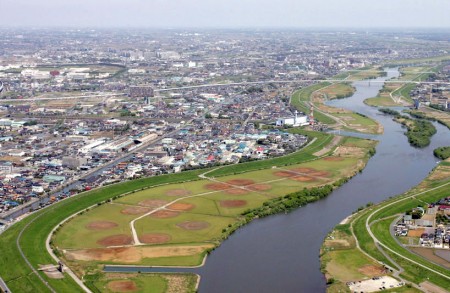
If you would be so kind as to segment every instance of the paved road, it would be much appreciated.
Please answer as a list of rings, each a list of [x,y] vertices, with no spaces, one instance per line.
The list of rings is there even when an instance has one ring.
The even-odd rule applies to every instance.
[[[370,219],[371,219],[373,215],[381,210],[405,200],[410,199],[416,196],[427,193],[431,191],[436,190],[445,186],[450,185],[450,181],[446,183],[441,185],[434,188],[428,189],[428,190],[407,196],[376,209],[370,214],[366,220],[366,229],[376,245],[378,245],[382,247],[386,250],[412,263],[443,277],[450,280],[449,276],[433,269],[427,266],[413,260],[392,249],[386,245],[381,242],[374,234],[371,229]]]
[[[6,293],[11,292],[11,291],[7,286],[6,284],[0,276],[0,287],[2,291]]]
[[[332,79],[301,79],[297,80],[287,80],[289,81],[272,80],[249,82],[224,83],[222,84],[218,83],[214,84],[198,85],[181,87],[177,87],[162,89],[155,89],[154,92],[163,92],[180,90],[201,88],[216,87],[236,86],[245,85],[254,85],[271,83],[284,84],[292,83],[311,82],[334,82],[338,83],[347,82],[359,82],[359,80],[354,80]],[[384,83],[407,84],[413,83],[418,84],[441,84],[450,85],[450,82],[434,82],[428,81],[406,80],[388,80],[384,81],[370,80],[364,80],[365,82],[370,83]]]
[[[100,98],[118,96],[123,96],[127,94],[123,93],[110,93],[108,94],[87,95],[75,96],[55,97],[42,98],[36,97],[38,98],[33,98],[13,99],[1,99],[0,102],[15,102],[19,101],[23,102],[27,101],[31,102],[38,101],[61,100],[73,100],[91,98]]]

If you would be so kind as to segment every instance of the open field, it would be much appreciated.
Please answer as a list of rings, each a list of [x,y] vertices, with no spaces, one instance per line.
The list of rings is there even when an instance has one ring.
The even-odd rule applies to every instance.
[[[383,88],[376,97],[366,99],[364,102],[365,103],[370,106],[379,107],[386,107],[411,105],[413,101],[411,100],[410,92],[418,85],[413,84],[389,83],[384,85]],[[431,73],[422,73],[425,72],[430,72],[436,67],[424,66],[413,66],[400,68],[400,76],[397,80],[426,80]]]
[[[14,292],[44,292],[48,290],[44,282],[39,279],[38,275],[44,279],[50,287],[58,292],[82,292],[81,288],[65,273],[63,279],[50,279],[42,272],[34,272],[23,258],[15,239],[33,268],[37,268],[39,264],[56,264],[50,255],[42,251],[48,236],[54,227],[68,217],[89,208],[93,211],[92,207],[100,203],[99,212],[104,207],[113,207],[125,203],[115,202],[111,204],[104,204],[111,199],[120,200],[128,198],[120,196],[135,190],[133,194],[137,195],[139,191],[154,187],[162,186],[173,183],[179,183],[178,188],[165,188],[161,187],[159,196],[166,196],[172,200],[186,195],[184,185],[194,184],[199,179],[198,175],[208,171],[208,169],[192,171],[128,181],[83,193],[55,204],[45,209],[36,212],[12,226],[1,235],[0,242],[2,249],[0,253],[0,275]],[[212,172],[207,176],[222,176],[243,173],[249,170],[260,170],[274,166],[293,165],[317,159],[313,154],[329,144],[334,136],[328,134],[309,132],[293,129],[297,132],[306,133],[316,140],[300,151],[287,156],[264,161],[258,161],[223,167]],[[137,255],[152,254],[152,258],[144,258],[143,262],[152,265],[194,265],[200,263],[205,253],[198,254],[195,246],[203,246],[202,251],[208,251],[207,245],[211,245],[211,242],[186,244],[174,257],[166,254],[173,255],[175,250],[169,244],[151,245],[143,245],[141,249],[149,246]],[[98,221],[86,221],[82,229],[89,227],[92,236],[100,229],[101,233],[106,233],[107,229],[120,229],[125,226],[105,220],[96,219]],[[90,275],[99,271],[98,262],[94,261],[89,262],[81,261],[76,263],[72,262],[74,271],[85,272]],[[365,142],[349,138],[342,142],[349,145],[360,144],[361,147],[365,147],[367,152],[373,148],[375,142],[371,141]],[[142,211],[132,207],[124,213],[117,218],[127,217],[134,214],[140,216]],[[280,178],[287,181],[292,191],[297,187],[309,183]],[[162,235],[153,235],[143,237],[149,239],[162,239]],[[225,236],[241,225],[226,228]],[[265,186],[257,187],[259,193],[266,193]],[[112,240],[121,241],[126,238],[122,236]],[[161,250],[155,250],[155,247],[167,247]],[[174,208],[186,208],[186,206],[179,205]],[[96,249],[109,249],[106,247],[97,247]],[[234,208],[221,207],[230,211]],[[59,229],[69,226],[70,222]],[[191,223],[184,227],[192,227]],[[367,155],[362,160],[367,161]],[[53,239],[50,244],[56,244]],[[89,242],[97,245],[96,241]],[[160,257],[163,251],[165,256]],[[205,201],[213,202],[207,198]],[[14,262],[14,266],[9,265]]]
[[[270,199],[303,189],[332,183],[344,177],[351,177],[363,167],[368,158],[368,152],[376,143],[372,141],[363,141],[353,138],[345,138],[337,147],[334,155],[303,163],[237,174],[168,185],[142,190],[101,205],[72,219],[61,227],[54,237],[53,242],[69,265],[80,275],[102,264],[180,265],[188,266],[199,265],[207,252],[221,243],[231,231],[242,225],[244,218],[240,215],[250,209],[258,208]],[[136,245],[129,225],[133,219],[137,236],[141,245]],[[96,228],[98,233],[90,234]]]
[[[171,293],[184,293],[195,292],[195,286],[198,277],[196,275],[186,274],[129,274],[109,273],[111,274],[97,275],[91,275],[88,279],[94,292],[137,292],[162,293],[166,292]]]
[[[419,110],[411,111],[411,113],[416,114],[422,115],[431,120],[435,120],[444,125],[450,128],[450,117],[449,113],[428,107],[421,107]]]
[[[300,111],[306,114],[309,114],[311,105],[309,103],[312,93],[331,84],[327,82],[324,82],[306,87],[299,90],[295,92],[292,96],[291,100],[291,104]],[[326,124],[335,124],[335,121],[331,118],[319,112],[314,113],[314,117],[320,122]]]
[[[444,56],[430,57],[425,58],[409,59],[391,61],[385,64],[387,66],[396,66],[403,65],[420,64],[424,64],[438,62],[446,61],[450,60],[450,55],[442,55]]]
[[[337,225],[334,229],[326,238],[321,249],[321,254],[322,270],[325,274],[328,280],[334,280],[327,289],[328,292],[339,292],[339,290],[349,290],[345,283],[363,280],[374,277],[379,277],[387,274],[386,270],[379,264],[364,254],[356,248],[356,244],[351,232],[349,224]]]
[[[391,234],[389,228],[398,215],[411,208],[421,206],[426,202],[430,203],[447,196],[450,191],[450,165],[444,161],[417,187],[398,197],[390,199],[376,206],[365,209],[353,217],[350,222],[354,237],[358,242],[361,250],[375,259],[397,270],[401,268],[405,271],[399,271],[400,277],[408,281],[418,284],[428,281],[443,288],[450,288],[450,275],[448,269],[439,266],[436,257],[430,249],[428,253],[421,252],[422,257],[409,251],[397,243]],[[342,279],[341,271],[332,267],[342,259],[338,253],[342,250],[350,251],[355,248],[351,245],[342,245],[350,242],[345,234],[344,241],[339,241],[339,237],[327,238],[324,243],[322,250],[327,252],[322,256],[322,264],[328,273],[330,278]],[[383,251],[388,255],[390,260],[378,250],[366,226],[367,220],[371,226],[370,229],[383,247]],[[354,262],[353,258],[343,259],[342,266],[351,266]],[[362,255],[357,259],[361,261],[368,256]],[[427,267],[425,268],[411,262],[411,260]],[[446,278],[430,270],[438,272],[448,277]],[[435,264],[426,259],[427,255]],[[343,225],[335,227],[335,231]],[[333,236],[340,235],[334,232]],[[334,249],[330,249],[333,245],[334,240]],[[327,268],[331,264],[330,270]]]
[[[356,70],[349,70],[338,74],[333,77],[333,79],[340,79],[344,80],[353,81],[376,78],[384,75],[385,74],[383,70],[377,67],[366,67]]]
[[[354,89],[350,84],[344,83],[337,83],[320,90],[319,92],[325,95],[327,99],[334,99],[345,98],[350,96],[354,93]]]
[[[379,123],[374,120],[356,113],[347,110],[325,106],[324,101],[333,99],[349,97],[353,94],[355,89],[347,83],[337,83],[333,84],[327,83],[321,83],[301,89],[293,94],[291,104],[304,113],[310,113],[310,108],[313,104],[315,109],[314,116],[318,121],[329,125],[336,129],[342,129],[366,133],[382,133],[383,130]]]

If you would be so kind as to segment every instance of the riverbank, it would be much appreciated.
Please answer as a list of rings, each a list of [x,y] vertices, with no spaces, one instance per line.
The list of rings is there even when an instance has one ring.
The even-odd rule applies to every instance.
[[[344,138],[340,143],[331,149],[331,153],[302,164],[283,166],[273,166],[268,169],[221,177],[210,177],[213,172],[201,176],[203,180],[170,185],[134,193],[96,207],[60,226],[56,234],[51,241],[58,249],[59,255],[80,277],[86,274],[101,271],[101,264],[130,264],[153,266],[196,266],[205,254],[218,246],[234,232],[254,219],[278,212],[286,212],[294,208],[320,199],[363,169],[373,151],[376,142],[354,138]],[[130,225],[130,220],[136,232],[133,242],[129,237],[126,227]],[[306,194],[296,192],[305,188],[312,190]],[[264,207],[270,207],[270,210],[259,210]],[[95,227],[97,234],[91,233]],[[143,245],[138,245],[137,240]]]
[[[417,292],[414,286],[418,288],[425,280],[443,288],[450,288],[450,272],[408,251],[392,238],[389,227],[392,221],[396,219],[399,213],[405,212],[409,207],[415,207],[424,203],[431,203],[447,195],[450,191],[450,161],[444,161],[418,186],[400,196],[373,206],[370,205],[352,216],[348,224],[341,224],[335,227],[324,241],[321,251],[322,270],[326,275],[329,284],[327,292],[337,292],[341,290],[348,290],[347,283],[383,276],[392,276],[405,283],[412,283],[401,292]]]
[[[363,102],[369,106],[378,107],[412,106],[413,102],[410,95],[410,92],[417,87],[417,84],[412,83],[408,84],[396,83],[387,83],[389,84],[384,84],[382,90],[374,97],[368,98]],[[401,81],[406,80],[425,80],[431,75],[430,71],[436,67],[424,66],[407,66],[399,69],[400,73],[399,77],[394,79],[393,81],[397,80]]]
[[[407,132],[405,133],[411,146],[422,148],[428,146],[430,142],[431,137],[436,133],[436,129],[431,122],[427,121],[423,119],[419,119],[420,116],[411,114],[411,116],[416,118],[411,118],[407,116],[403,115],[396,111],[388,108],[382,108],[378,110],[384,114],[393,116],[393,120],[399,123],[407,128]]]
[[[309,114],[313,108],[314,113],[314,117],[318,122],[322,123],[335,130],[341,130],[372,134],[381,134],[384,128],[377,121],[357,112],[351,111],[341,108],[327,106],[326,102],[337,99],[344,99],[352,96],[356,91],[355,87],[345,79],[340,83],[321,83],[304,88],[294,93],[290,103],[300,111]],[[352,75],[347,77],[354,77]]]

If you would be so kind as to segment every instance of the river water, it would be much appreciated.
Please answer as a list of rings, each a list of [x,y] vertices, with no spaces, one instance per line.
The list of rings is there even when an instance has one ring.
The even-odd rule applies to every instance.
[[[369,202],[379,202],[387,198],[404,192],[416,185],[436,166],[437,160],[433,155],[433,148],[450,145],[450,135],[447,128],[436,123],[437,133],[433,136],[430,146],[422,149],[413,148],[409,144],[401,126],[393,121],[391,117],[380,115],[377,109],[369,107],[362,103],[364,99],[376,96],[383,84],[363,82],[354,82],[357,91],[351,98],[331,101],[329,105],[344,108],[364,114],[379,121],[384,127],[385,133],[376,137],[379,142],[376,155],[370,159],[365,169],[346,184],[324,199],[308,205],[286,215],[278,215],[254,221],[234,234],[209,256],[204,267],[196,270],[202,277],[199,292],[325,292],[326,288],[324,276],[320,271],[319,251],[322,243],[328,232],[344,218],[361,206]],[[399,75],[398,70],[389,69],[387,76],[376,80],[385,80]]]
[[[376,108],[371,108],[362,103],[364,99],[376,96],[383,83],[362,82],[355,82],[356,92],[351,98],[329,101],[328,105],[347,109],[364,114],[379,121],[384,127],[384,135],[356,135],[363,137],[376,139],[380,141],[376,149],[377,153],[369,161],[365,169],[326,198],[298,209],[290,213],[272,216],[254,221],[236,232],[209,256],[204,266],[196,269],[172,269],[140,268],[141,271],[186,271],[198,273],[201,277],[199,292],[229,293],[246,292],[325,292],[326,288],[325,279],[320,270],[319,250],[324,239],[332,228],[358,208],[370,202],[377,203],[391,196],[401,194],[421,182],[436,165],[438,160],[433,156],[433,150],[438,147],[450,145],[450,134],[448,128],[436,123],[437,132],[432,138],[430,146],[422,149],[413,148],[409,144],[402,128],[388,116],[381,115]],[[387,76],[376,80],[381,81],[400,75],[397,69],[390,69]],[[136,271],[136,268],[122,268],[121,271]]]

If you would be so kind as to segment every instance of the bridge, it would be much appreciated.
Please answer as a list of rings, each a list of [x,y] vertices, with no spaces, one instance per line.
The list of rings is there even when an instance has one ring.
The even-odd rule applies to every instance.
[[[217,87],[240,86],[258,85],[267,84],[282,84],[305,83],[312,83],[329,82],[334,83],[365,82],[369,85],[378,83],[405,84],[415,84],[438,85],[450,85],[450,81],[431,81],[409,80],[376,80],[372,79],[366,80],[331,79],[298,79],[296,80],[275,80],[253,81],[244,82],[224,83],[220,83],[197,85],[178,87],[155,89],[154,92],[165,92],[186,90],[193,89],[210,88]],[[63,100],[73,100],[91,98],[104,98],[126,96],[128,93],[101,93],[103,94],[90,95],[74,96],[39,98],[11,99],[1,99],[0,102],[8,102],[27,101],[31,102],[40,101]],[[0,80],[0,89],[3,89],[3,84]],[[429,73],[427,72],[418,72],[421,73]]]
[[[248,85],[271,84],[269,83],[278,84],[301,83],[306,82],[326,82],[337,83],[360,82],[365,82],[369,85],[373,83],[381,83],[404,84],[413,84],[442,85],[450,85],[450,81],[446,82],[430,81],[408,80],[388,80],[384,81],[380,80],[357,80],[335,79],[301,79],[297,80],[290,80],[286,81],[274,80],[258,81],[246,82],[226,83],[222,83],[199,85],[181,87],[177,87],[162,89],[155,89],[154,92],[163,92],[180,90],[202,88],[215,87],[238,86]]]

